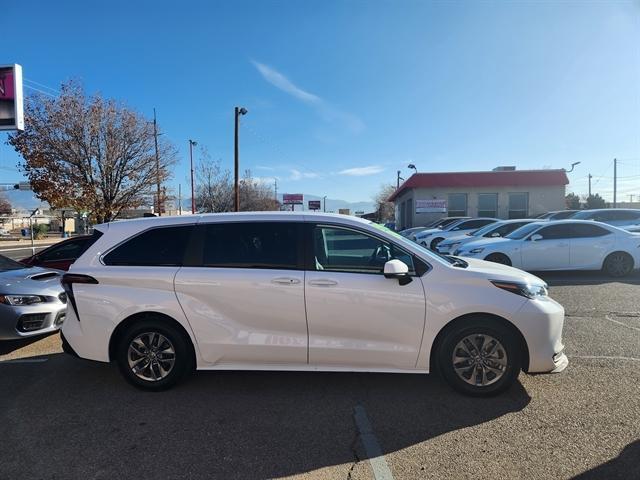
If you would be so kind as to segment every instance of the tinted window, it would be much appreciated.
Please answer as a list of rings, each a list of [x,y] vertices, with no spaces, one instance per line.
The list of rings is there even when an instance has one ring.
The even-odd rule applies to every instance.
[[[509,193],[509,219],[518,218],[523,218],[527,217],[528,213],[528,193],[524,192],[517,193]]]
[[[105,256],[103,260],[106,265],[155,266],[178,266],[182,264],[185,251],[193,226],[164,227],[152,228],[134,237],[117,247]]]
[[[483,219],[477,219],[475,220],[471,220],[461,223],[453,228],[452,230],[464,230],[477,229],[479,228],[495,222],[495,220]]]
[[[292,269],[298,268],[298,224],[287,222],[245,222],[241,223],[218,223],[206,225],[203,256],[203,265],[209,267]]]
[[[394,245],[370,235],[348,229],[318,226],[314,228],[313,237],[316,269],[321,270],[360,273],[382,273],[384,265],[388,260],[397,259],[408,265],[410,273],[414,271],[412,256]]]
[[[50,248],[38,254],[37,256],[39,261],[52,261],[66,259],[76,259],[93,243],[91,238],[85,238],[83,239],[67,241],[59,245]]]
[[[498,194],[494,193],[484,193],[482,194],[478,194],[478,216],[483,217],[494,217],[497,212],[498,198]]]
[[[534,223],[530,223],[516,229],[505,237],[511,239],[521,239],[525,237],[530,233],[534,231],[539,228],[540,228],[540,224]]]
[[[515,222],[511,223],[504,224],[492,229],[487,233],[483,236],[490,237],[497,236],[504,237],[514,231],[528,223]]]
[[[552,215],[550,218],[555,220],[566,219],[573,217],[576,213],[576,211],[569,210],[567,211],[559,212]]]
[[[640,217],[640,213],[627,210],[619,210],[611,213],[615,214],[614,215],[614,220],[622,221],[629,220],[636,220]]]
[[[574,237],[584,238],[591,237],[597,237],[607,235],[611,233],[611,232],[597,225],[585,224],[573,224],[572,227]]]
[[[536,233],[542,236],[544,240],[559,239],[563,239],[572,237],[572,225],[568,224],[560,224],[558,225],[554,225],[543,228]]]
[[[448,194],[448,216],[463,216],[467,215],[467,193],[456,193],[454,194]]]

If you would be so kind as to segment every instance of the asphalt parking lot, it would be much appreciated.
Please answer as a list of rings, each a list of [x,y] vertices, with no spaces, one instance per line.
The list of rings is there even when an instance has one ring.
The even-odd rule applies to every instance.
[[[564,338],[571,364],[565,372],[555,375],[524,375],[508,393],[492,399],[467,398],[454,393],[436,377],[417,375],[239,372],[200,372],[176,389],[162,393],[143,393],[126,384],[113,366],[79,360],[62,354],[58,335],[31,342],[0,344],[0,410],[3,447],[0,451],[0,478],[76,479],[149,478],[227,478],[402,479],[519,478],[640,479],[640,274],[616,282],[597,274],[574,273],[542,275],[551,284],[551,295],[564,305],[567,313]]]

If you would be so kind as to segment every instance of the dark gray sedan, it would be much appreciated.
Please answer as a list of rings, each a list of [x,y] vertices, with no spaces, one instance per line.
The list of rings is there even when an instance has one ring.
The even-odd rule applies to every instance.
[[[54,270],[35,267],[27,267],[0,254],[0,340],[18,339],[55,331],[59,329],[65,317],[66,307],[66,295],[60,283],[61,272]]]

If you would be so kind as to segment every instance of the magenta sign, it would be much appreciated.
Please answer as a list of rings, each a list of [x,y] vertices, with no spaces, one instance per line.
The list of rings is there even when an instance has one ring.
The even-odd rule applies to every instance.
[[[20,65],[8,65],[6,66],[0,66],[0,130],[24,130],[23,109],[22,80],[22,70]]]
[[[283,203],[285,204],[294,205],[299,204],[303,204],[303,194],[283,194]]]

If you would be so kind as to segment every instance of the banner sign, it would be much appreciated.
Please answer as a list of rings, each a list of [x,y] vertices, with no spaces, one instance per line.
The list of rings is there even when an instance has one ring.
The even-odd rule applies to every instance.
[[[447,204],[446,200],[442,199],[431,199],[427,200],[415,200],[415,213],[447,213]]]
[[[308,202],[308,206],[309,210],[320,210],[321,208],[321,201],[319,200],[309,200]]]
[[[24,130],[23,101],[22,69],[19,64],[0,66],[0,130]]]
[[[303,203],[303,194],[283,194],[283,204],[295,205],[298,204],[302,205]]]

